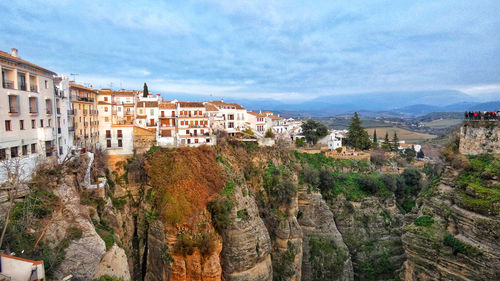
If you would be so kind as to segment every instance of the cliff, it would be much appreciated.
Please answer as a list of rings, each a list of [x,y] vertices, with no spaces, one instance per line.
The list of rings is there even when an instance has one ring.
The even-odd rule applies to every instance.
[[[487,153],[500,154],[500,121],[464,121],[460,130],[460,145],[459,149],[460,153],[468,155],[487,154]]]

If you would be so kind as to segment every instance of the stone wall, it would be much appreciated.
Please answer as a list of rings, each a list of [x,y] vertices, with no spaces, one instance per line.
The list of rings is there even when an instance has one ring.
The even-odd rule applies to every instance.
[[[156,144],[156,130],[154,129],[150,130],[134,126],[133,134],[134,144],[134,148],[136,153],[139,154],[145,153],[147,151],[154,145]]]
[[[472,155],[488,153],[500,153],[500,121],[464,121],[460,130],[460,148],[459,146],[460,153],[465,154]]]

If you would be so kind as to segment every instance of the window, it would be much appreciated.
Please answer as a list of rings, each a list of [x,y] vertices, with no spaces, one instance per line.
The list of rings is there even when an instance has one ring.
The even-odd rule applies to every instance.
[[[22,155],[26,156],[27,154],[28,156],[28,145],[23,145],[22,148]]]
[[[46,102],[46,114],[52,114],[52,103],[50,99],[47,99]]]
[[[111,138],[111,130],[106,130],[106,138]]]
[[[122,147],[122,140],[120,139],[118,139],[118,147]]]
[[[13,95],[9,95],[9,113],[19,113],[19,107],[18,96]]]
[[[206,143],[209,143],[210,142],[210,138],[207,138],[206,141]]]
[[[52,119],[48,119],[48,127],[51,128],[52,126]]]
[[[11,131],[12,129],[11,125],[11,121],[9,120],[5,120],[5,130],[7,131]]]
[[[191,139],[187,139],[187,143],[190,144],[191,143]]]
[[[40,122],[40,128],[43,128],[44,126],[44,122],[43,121],[45,120],[41,119]]]
[[[0,160],[6,160],[7,158],[6,153],[6,149],[4,148],[2,149],[0,149]]]
[[[31,153],[33,154],[37,152],[36,145],[34,142],[32,145],[31,143]]]
[[[117,130],[117,132],[118,138],[122,138],[123,137],[122,132],[122,130]]]
[[[171,114],[172,117],[175,117],[175,111],[172,111]]]
[[[204,130],[202,128],[200,131],[201,134],[204,134]]]
[[[195,143],[198,143],[198,139],[195,139]]]
[[[109,117],[105,117],[104,119],[106,119],[103,121],[108,122],[109,122]]]
[[[109,138],[107,141],[107,148],[110,148],[111,146],[111,141]]]
[[[24,126],[24,120],[21,120],[19,121],[20,125],[20,130],[24,130],[25,129]]]
[[[23,73],[18,73],[18,89],[21,90],[26,91],[26,75]]]
[[[45,88],[48,89],[48,82],[49,81],[45,80]]]
[[[154,115],[154,109],[150,109],[150,115]]]
[[[161,117],[165,117],[165,111],[161,111]]]
[[[202,115],[202,111],[199,111],[199,115]]]
[[[104,107],[104,111],[107,112],[108,112],[108,107]]]
[[[38,105],[37,98],[35,97],[29,97],[29,113],[38,113]]]
[[[19,156],[18,153],[18,147],[11,147],[11,158],[14,158]]]
[[[32,119],[31,122],[32,129],[35,129],[36,127],[36,120],[34,119]]]

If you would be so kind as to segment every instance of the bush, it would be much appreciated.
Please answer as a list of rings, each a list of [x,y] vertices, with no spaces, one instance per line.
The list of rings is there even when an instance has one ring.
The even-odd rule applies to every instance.
[[[96,280],[99,281],[123,281],[123,278],[120,277],[120,278],[113,275],[114,276],[111,276],[107,274],[104,274],[106,275],[102,275],[99,279]]]
[[[265,134],[265,138],[274,138],[274,135],[271,129],[268,129]]]
[[[305,140],[302,138],[296,138],[296,139],[295,143],[297,147],[304,147],[306,144]]]
[[[287,246],[287,250],[280,252],[272,254],[273,276],[273,280],[283,281],[287,281],[291,279],[295,273],[294,262],[296,254],[296,249],[294,245],[288,240]]]
[[[246,208],[245,209],[239,210],[237,212],[237,217],[242,220],[247,221],[250,217]]]
[[[215,247],[216,247],[215,242],[217,238],[216,237],[214,233],[212,233],[202,232],[197,241],[196,245],[199,249],[201,253],[203,256],[207,256],[214,251]]]
[[[324,237],[311,237],[309,241],[310,250],[309,251],[310,256],[308,261],[312,264],[313,273],[312,280],[316,281],[323,280],[336,280],[343,270],[346,254],[343,249],[336,246],[333,239]]]
[[[405,199],[402,204],[401,206],[406,213],[408,213],[412,211],[412,210],[416,205],[415,201],[410,199]]]
[[[397,190],[398,186],[398,182],[399,176],[394,174],[382,174],[380,178],[380,179],[386,188],[392,192],[394,192]]]
[[[356,181],[360,188],[364,191],[370,194],[374,194],[378,191],[379,187],[379,183],[378,182],[373,176],[369,175],[362,175],[360,178],[356,179]]]
[[[304,181],[305,182],[310,184],[314,187],[316,187],[319,185],[320,181],[319,174],[318,170],[307,164],[306,163],[303,167],[302,172],[302,178]]]
[[[207,206],[208,211],[211,213],[212,220],[212,224],[219,233],[230,224],[231,220],[230,219],[230,213],[233,207],[233,203],[225,199],[218,198],[213,201],[209,202]]]
[[[419,217],[414,220],[414,224],[418,226],[428,227],[431,226],[434,222],[432,218],[426,215],[424,215]]]
[[[272,188],[271,187],[270,194],[271,204],[276,207],[284,204],[288,204],[291,203],[291,199],[295,194],[297,190],[296,186],[289,180],[284,180],[284,181],[276,185]]]
[[[322,192],[324,192],[328,191],[332,189],[334,184],[334,179],[330,170],[326,168],[322,168],[319,174],[319,187]]]
[[[372,152],[370,156],[370,162],[377,166],[381,166],[385,164],[386,162],[386,158],[385,151],[383,150],[377,149]]]
[[[194,251],[195,244],[192,238],[190,237],[186,234],[182,233],[176,236],[177,240],[174,246],[174,251],[176,254],[180,254],[184,256],[188,255],[192,255]]]

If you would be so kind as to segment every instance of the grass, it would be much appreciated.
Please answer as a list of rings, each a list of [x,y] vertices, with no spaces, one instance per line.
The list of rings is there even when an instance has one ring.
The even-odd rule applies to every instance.
[[[391,140],[395,132],[396,132],[400,140],[404,140],[408,143],[422,143],[427,140],[432,139],[438,137],[435,135],[421,133],[395,127],[379,127],[367,129],[368,134],[372,137],[374,129],[376,129],[378,138],[383,139],[387,131],[388,135]]]
[[[428,127],[438,129],[448,128],[454,126],[461,124],[463,120],[459,119],[443,119],[439,120],[435,120],[428,122],[424,122],[423,124]]]
[[[432,218],[426,215],[424,215],[419,217],[414,220],[414,224],[418,226],[428,227],[431,226],[434,222]]]

